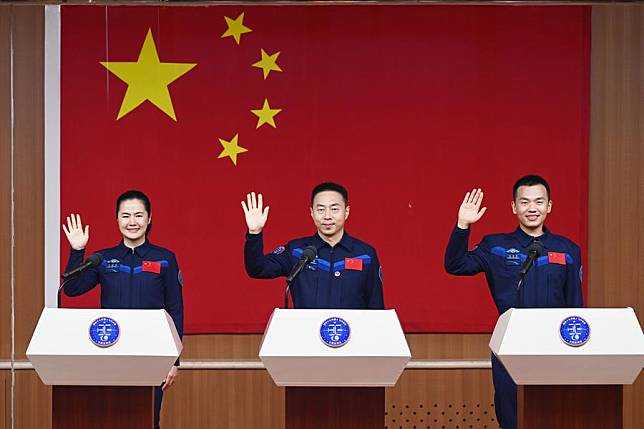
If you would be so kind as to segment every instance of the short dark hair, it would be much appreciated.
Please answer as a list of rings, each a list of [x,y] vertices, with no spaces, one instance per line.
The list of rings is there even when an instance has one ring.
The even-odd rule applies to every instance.
[[[549,185],[546,180],[542,177],[537,175],[526,175],[517,180],[513,187],[513,201],[517,200],[516,199],[518,188],[522,186],[531,186],[542,185],[545,187],[547,194],[547,199],[550,200],[550,189]]]
[[[348,196],[348,192],[345,187],[339,184],[331,182],[323,182],[314,187],[312,191],[311,198],[311,204],[313,204],[313,201],[316,195],[322,192],[327,191],[333,191],[339,193],[342,197],[346,206],[348,206],[349,202]]]
[[[149,199],[146,194],[141,191],[135,190],[128,190],[119,196],[116,201],[116,213],[117,217],[120,208],[120,205],[123,201],[135,199],[140,200],[144,205],[145,209],[149,217],[151,214],[151,204]]]
[[[128,190],[119,196],[116,201],[116,215],[118,219],[118,213],[120,208],[120,204],[125,201],[134,199],[139,200],[142,202],[148,215],[151,216],[151,204],[149,199],[146,194],[141,191],[135,190]],[[152,227],[152,223],[149,223],[145,233],[146,237],[151,231]]]

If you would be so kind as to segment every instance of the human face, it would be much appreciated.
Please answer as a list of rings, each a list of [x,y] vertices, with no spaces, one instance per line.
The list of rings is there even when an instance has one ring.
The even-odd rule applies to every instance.
[[[517,217],[523,231],[530,235],[538,236],[543,234],[543,225],[548,214],[551,210],[552,204],[551,200],[549,200],[546,188],[542,185],[536,185],[532,186],[521,186],[517,189],[516,198],[512,203],[512,208],[513,212]]]
[[[137,199],[130,199],[121,202],[119,208],[117,216],[117,222],[125,244],[129,247],[135,247],[145,242],[145,234],[151,219],[142,201]]]
[[[311,216],[321,237],[326,241],[336,242],[340,240],[343,234],[345,222],[349,215],[349,207],[346,206],[341,194],[334,191],[324,191],[317,194],[314,198],[311,210]]]

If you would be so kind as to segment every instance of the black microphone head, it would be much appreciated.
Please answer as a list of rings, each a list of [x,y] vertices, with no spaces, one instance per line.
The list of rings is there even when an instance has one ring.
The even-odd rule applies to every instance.
[[[529,245],[528,250],[529,253],[534,252],[537,256],[541,256],[544,252],[544,247],[542,243],[538,240],[535,240]]]
[[[87,259],[88,262],[91,262],[91,266],[94,268],[98,267],[102,262],[104,258],[103,258],[102,254],[98,253],[91,254]]]
[[[303,250],[301,257],[303,259],[309,260],[311,261],[315,259],[317,255],[317,248],[311,245],[310,246],[306,246]]]

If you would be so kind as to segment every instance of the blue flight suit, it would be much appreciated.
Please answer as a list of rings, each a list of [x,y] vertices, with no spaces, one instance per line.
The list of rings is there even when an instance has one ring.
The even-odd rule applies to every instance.
[[[317,249],[317,258],[304,269],[291,285],[290,292],[295,308],[304,309],[384,309],[384,303],[382,285],[382,271],[374,248],[368,244],[350,236],[345,231],[340,241],[333,248],[317,234],[293,240],[277,248],[271,253],[263,255],[263,235],[246,233],[244,253],[246,271],[251,278],[271,279],[282,276],[288,276],[292,268],[299,260],[304,248],[311,245]]]
[[[109,309],[165,309],[172,318],[181,339],[183,335],[183,306],[181,276],[175,255],[169,250],[153,245],[146,240],[143,244],[133,249],[126,247],[123,241],[115,247],[98,251],[104,258],[100,267],[86,269],[79,276],[68,281],[63,288],[67,296],[78,296],[92,289],[99,283],[101,284],[101,307]],[[66,272],[76,268],[84,261],[84,250],[71,250]],[[158,429],[161,404],[163,393],[159,385],[155,389],[155,404],[154,427]],[[179,358],[174,365],[179,365]]]
[[[527,257],[528,249],[534,238],[518,227],[513,233],[487,235],[474,250],[468,252],[468,244],[470,229],[461,229],[456,225],[451,235],[445,254],[445,268],[448,273],[463,276],[471,276],[483,271],[499,314],[517,305],[516,289],[519,278],[519,269]],[[537,239],[544,245],[544,254],[536,259],[534,265],[527,273],[520,294],[519,308],[550,308],[583,307],[581,281],[582,274],[580,249],[576,244],[564,237],[553,234],[544,226],[544,234]],[[492,369],[495,392],[495,407],[498,420],[503,429],[517,429],[517,390],[516,385],[496,356],[492,355]]]

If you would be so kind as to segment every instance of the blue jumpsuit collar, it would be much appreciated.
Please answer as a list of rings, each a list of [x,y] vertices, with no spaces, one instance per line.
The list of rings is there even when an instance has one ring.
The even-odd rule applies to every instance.
[[[151,244],[147,238],[141,245],[134,248],[134,253],[136,253],[139,257],[143,258],[147,254],[151,247]],[[119,254],[123,259],[127,254],[132,252],[132,248],[125,245],[122,239],[118,247]]]
[[[354,241],[345,230],[341,239],[334,247],[341,246],[347,250],[347,251],[352,252],[353,248]],[[319,233],[315,233],[312,238],[314,242],[315,247],[319,250],[325,246],[332,247],[320,237]]]
[[[521,229],[521,227],[517,227],[513,234],[515,238],[519,241],[523,248],[527,248],[531,244],[535,237],[531,236]],[[538,237],[540,241],[544,244],[544,247],[548,247],[548,243],[551,236],[550,232],[544,224],[543,231],[544,233]]]

